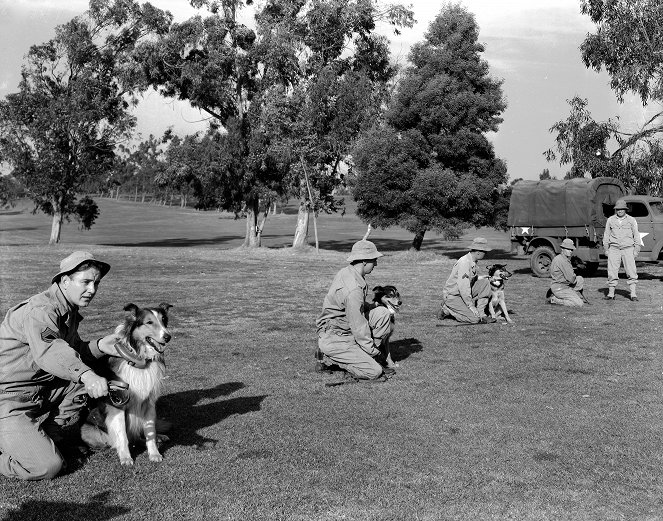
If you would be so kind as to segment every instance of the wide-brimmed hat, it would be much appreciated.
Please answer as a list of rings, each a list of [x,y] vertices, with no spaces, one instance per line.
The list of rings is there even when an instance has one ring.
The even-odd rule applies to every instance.
[[[349,263],[357,260],[365,260],[376,259],[383,256],[383,254],[378,252],[376,247],[373,242],[366,240],[360,240],[354,244],[352,248],[351,253],[347,259]]]
[[[110,265],[102,261],[95,259],[92,253],[84,251],[75,251],[60,262],[60,270],[52,279],[52,283],[59,281],[60,277],[65,274],[72,272],[82,264],[85,262],[90,262],[97,266],[100,271],[102,279],[107,274],[110,269]]]
[[[470,245],[470,250],[486,251],[491,251],[491,248],[488,247],[487,241],[486,239],[481,237],[476,237],[472,242],[471,247]]]
[[[564,249],[573,250],[575,249],[575,246],[572,240],[568,238],[565,238],[560,245],[560,248]]]
[[[615,211],[620,209],[627,210],[628,208],[627,204],[626,203],[623,199],[618,199],[614,207],[614,209]]]

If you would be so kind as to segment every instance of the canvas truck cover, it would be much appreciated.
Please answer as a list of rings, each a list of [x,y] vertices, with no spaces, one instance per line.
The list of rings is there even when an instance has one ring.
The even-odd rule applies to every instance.
[[[618,199],[625,194],[625,188],[619,180],[609,177],[602,177],[593,179],[579,178],[564,180],[520,181],[513,186],[509,209],[507,226],[559,227],[570,227],[591,225],[604,227],[607,216],[613,214],[612,208]]]

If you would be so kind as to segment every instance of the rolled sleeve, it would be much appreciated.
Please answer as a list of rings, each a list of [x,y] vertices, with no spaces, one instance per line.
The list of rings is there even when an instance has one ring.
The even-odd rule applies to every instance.
[[[364,294],[360,288],[350,291],[347,295],[345,305],[346,313],[350,328],[356,342],[365,352],[372,356],[379,354],[379,350],[375,348],[369,324],[364,314],[365,306]]]
[[[33,313],[26,316],[25,331],[31,353],[36,365],[43,370],[60,378],[73,381],[79,381],[80,374],[91,369],[82,360],[80,354],[62,338],[56,319],[44,311],[43,313]]]

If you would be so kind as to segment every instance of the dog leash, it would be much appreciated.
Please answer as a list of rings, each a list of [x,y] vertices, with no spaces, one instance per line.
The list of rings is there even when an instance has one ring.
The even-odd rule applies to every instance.
[[[117,380],[110,380],[108,383],[108,395],[103,399],[115,407],[120,408],[128,403],[130,396],[128,391],[129,389],[129,385],[123,381]],[[73,399],[73,403],[81,404],[85,406],[88,405],[90,398],[88,394],[83,391],[81,394],[76,395]]]

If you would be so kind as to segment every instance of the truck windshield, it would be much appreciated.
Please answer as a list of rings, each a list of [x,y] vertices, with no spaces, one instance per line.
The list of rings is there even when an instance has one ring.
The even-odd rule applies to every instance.
[[[663,215],[663,201],[653,201],[651,202],[650,203],[650,207],[652,211],[652,215],[659,216]]]

